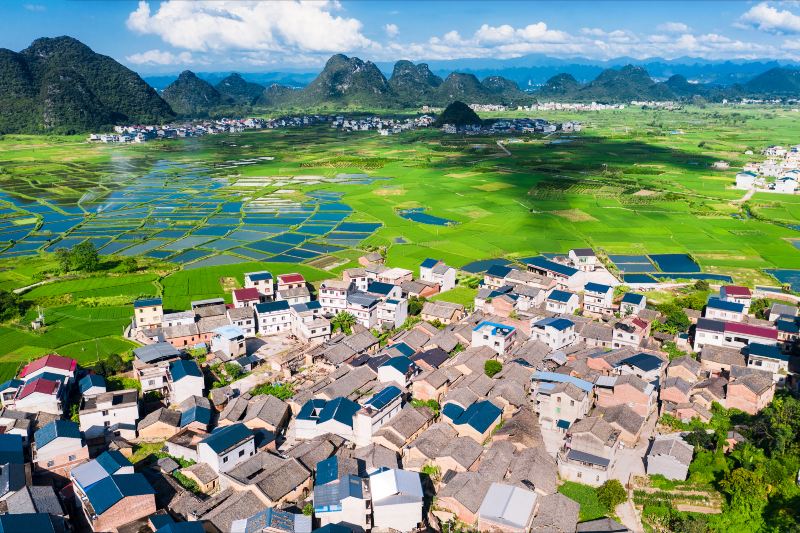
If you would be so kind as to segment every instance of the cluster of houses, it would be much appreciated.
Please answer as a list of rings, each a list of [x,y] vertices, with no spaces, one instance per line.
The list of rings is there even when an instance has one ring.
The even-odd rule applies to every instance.
[[[197,137],[211,134],[232,133],[240,133],[247,129],[259,129],[267,127],[267,121],[260,118],[232,119],[221,118],[222,119],[198,121],[178,124],[158,125],[119,125],[114,127],[114,133],[91,133],[87,139],[89,142],[112,143],[141,143],[158,139],[174,139],[190,137]]]
[[[593,102],[587,103],[551,102],[541,102],[528,106],[518,106],[517,111],[589,111],[612,110],[620,110],[626,108],[625,104],[610,104]]]
[[[300,274],[247,273],[227,305],[222,299],[193,302],[190,311],[165,312],[160,299],[137,300],[130,329],[138,343],[128,377],[139,383],[136,388],[116,390],[106,379],[78,366],[75,360],[53,354],[31,361],[0,388],[0,504],[8,502],[8,515],[0,514],[1,531],[63,531],[68,523],[95,531],[148,530],[160,532],[343,532],[439,530],[446,523],[487,531],[577,532],[630,530],[612,519],[579,523],[579,504],[558,492],[559,482],[569,480],[595,486],[639,472],[685,480],[694,450],[680,435],[657,423],[665,414],[680,420],[710,420],[713,402],[754,414],[768,405],[778,387],[797,387],[789,353],[798,340],[798,307],[776,303],[764,321],[749,315],[752,294],[746,287],[724,286],[709,301],[687,336],[651,335],[652,325],[662,317],[640,296],[597,281],[602,266],[592,249],[577,249],[560,258],[531,257],[523,267],[493,266],[484,275],[472,309],[442,300],[426,300],[417,319],[407,320],[409,298],[445,294],[456,285],[456,270],[435,258],[421,262],[418,273],[386,266],[379,254],[369,254],[339,279],[322,281],[313,291]],[[247,370],[279,370],[292,395],[283,399],[254,387],[259,381],[213,386],[215,362],[237,363]],[[250,339],[266,341],[293,336],[294,348],[268,364],[250,351]],[[331,321],[343,312],[354,316],[350,332],[332,331]],[[132,464],[134,448],[146,445],[157,451],[155,457]],[[671,360],[662,343],[673,342],[687,353]],[[743,437],[730,435],[731,446]]]
[[[428,114],[424,114],[420,116],[403,118],[390,118],[373,116],[357,118],[349,118],[342,116],[336,116],[331,123],[331,127],[338,129],[344,132],[363,131],[378,131],[381,135],[386,136],[420,128],[425,128],[431,126],[436,118]]]
[[[772,146],[768,147],[760,152],[767,158],[760,162],[750,162],[744,165],[743,170],[736,175],[736,188],[741,189],[790,194],[796,194],[800,188],[800,144],[787,148],[780,146]]]
[[[515,133],[542,133],[546,134],[558,132],[568,133],[582,131],[582,123],[575,121],[568,121],[561,123],[553,123],[541,118],[516,118],[512,119],[499,119],[483,125],[477,125],[457,126],[450,124],[444,124],[442,128],[443,133],[454,134],[458,133],[471,135],[488,134]]]

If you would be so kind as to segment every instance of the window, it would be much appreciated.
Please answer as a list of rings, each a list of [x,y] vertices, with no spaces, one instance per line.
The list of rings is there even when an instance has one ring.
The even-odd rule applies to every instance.
[[[75,461],[77,457],[75,456],[77,455],[69,455],[68,458],[69,461]]]
[[[108,410],[103,410],[101,414],[103,415],[101,416],[108,416],[109,412]]]
[[[575,401],[574,400],[570,400],[570,406],[574,406],[575,405]]]
[[[580,478],[578,479],[582,478],[582,472],[577,472],[577,478]]]
[[[104,421],[104,427],[107,428],[110,426],[110,421]]]
[[[226,463],[228,460],[228,456],[224,456],[226,457],[223,457],[223,463]]]
[[[245,452],[245,450],[240,450],[239,453],[239,457],[240,457],[244,456]]]
[[[53,460],[51,460],[47,462],[47,466],[49,467],[53,467],[55,463]]]

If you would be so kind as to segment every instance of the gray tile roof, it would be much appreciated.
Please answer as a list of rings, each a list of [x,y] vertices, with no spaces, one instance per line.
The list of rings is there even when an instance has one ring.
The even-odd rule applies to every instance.
[[[139,421],[138,426],[139,430],[146,428],[155,423],[160,422],[170,426],[176,427],[176,428],[180,426],[181,412],[176,410],[175,410],[162,407],[150,413]]]
[[[255,419],[259,419],[275,427],[279,427],[284,420],[286,419],[290,409],[287,403],[272,395],[259,395],[250,401],[243,421],[247,422]]]
[[[574,533],[577,525],[580,507],[578,503],[563,495],[558,492],[542,497],[539,502],[539,509],[532,523],[531,532],[542,533]]]
[[[648,456],[664,455],[673,457],[682,464],[687,466],[692,462],[694,448],[683,440],[680,436],[674,435],[656,437],[651,446]]]
[[[200,462],[183,469],[182,472],[191,472],[201,483],[206,484],[219,477],[217,473],[205,462]]]
[[[515,485],[549,494],[555,493],[558,485],[558,469],[556,461],[541,445],[540,447],[524,449],[516,454],[510,464],[506,481]]]

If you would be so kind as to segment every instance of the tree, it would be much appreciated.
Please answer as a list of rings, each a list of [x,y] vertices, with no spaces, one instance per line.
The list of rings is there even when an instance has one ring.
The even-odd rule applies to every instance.
[[[770,305],[768,300],[764,298],[761,298],[752,300],[750,307],[750,312],[755,315],[756,318],[761,319],[767,319],[767,310],[769,309]]]
[[[138,263],[135,257],[128,256],[123,259],[120,264],[120,270],[124,273],[133,273],[138,271]]]
[[[0,320],[3,321],[9,320],[15,318],[20,315],[23,309],[22,299],[16,293],[5,290],[0,290]]]
[[[312,516],[313,514],[313,506],[311,503],[307,503],[303,508],[302,511],[303,515],[308,516]]]
[[[709,291],[710,289],[710,285],[708,281],[704,280],[699,280],[695,282],[694,286],[695,290],[702,291]]]
[[[615,479],[608,480],[595,490],[599,501],[605,506],[607,510],[612,511],[620,504],[627,500],[627,494],[621,483]]]
[[[85,241],[74,246],[71,252],[71,260],[73,269],[75,270],[87,272],[93,272],[97,270],[100,264],[99,255],[95,246],[91,241]]]
[[[668,354],[670,360],[678,358],[686,355],[686,352],[679,349],[674,341],[667,341],[662,346],[662,350]]]
[[[125,363],[119,354],[113,353],[108,356],[104,362],[105,369],[108,374],[115,374],[121,372],[125,370]]]
[[[490,359],[485,362],[484,367],[485,374],[491,378],[501,371],[503,367],[501,362],[494,359]]]
[[[424,305],[427,300],[423,297],[411,296],[408,300],[408,314],[411,316],[416,316],[420,314]]]
[[[286,400],[290,398],[294,395],[294,390],[291,384],[279,384],[265,383],[255,387],[251,392],[252,396],[259,395],[272,395],[282,400]]]
[[[759,472],[748,470],[744,468],[737,468],[728,474],[720,483],[720,487],[724,493],[728,495],[731,507],[754,515],[760,514],[767,502],[767,488],[764,482],[763,477]]]
[[[59,268],[62,273],[68,273],[72,268],[72,258],[70,250],[66,248],[59,248],[56,252],[56,258],[59,265]]]
[[[663,321],[655,321],[652,328],[658,331],[663,331],[674,334],[679,332],[688,330],[691,325],[691,321],[681,307],[676,302],[669,302],[658,306],[658,311],[665,317]]]
[[[353,326],[356,324],[356,317],[350,313],[343,311],[338,312],[331,321],[332,331],[341,331],[346,334],[351,334]]]

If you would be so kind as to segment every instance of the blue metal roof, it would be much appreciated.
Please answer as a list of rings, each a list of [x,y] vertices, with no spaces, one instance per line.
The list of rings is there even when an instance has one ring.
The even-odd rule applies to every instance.
[[[460,405],[450,402],[444,404],[441,411],[442,415],[452,420],[455,420],[463,414],[464,410]]]
[[[461,425],[466,424],[472,427],[479,433],[484,433],[502,414],[502,410],[487,400],[482,400],[471,404],[467,409],[462,411],[461,414],[452,419],[454,425]],[[452,414],[457,411],[451,411]],[[446,406],[452,404],[444,404]]]
[[[264,271],[262,272],[257,272],[247,273],[244,275],[253,281],[260,281],[269,280],[273,279],[272,273]]]
[[[194,422],[198,422],[205,425],[209,425],[211,422],[211,409],[198,405],[194,405],[187,410],[181,413],[180,423],[180,427],[184,427],[189,424]]]
[[[493,322],[489,321],[482,321],[476,325],[473,329],[474,332],[480,330],[486,326],[492,327],[492,335],[500,334],[504,336],[514,331],[515,327],[503,324]]]
[[[302,407],[297,415],[297,419],[304,420],[317,420],[321,411],[325,406],[327,402],[324,400],[315,398],[307,401]]]
[[[437,260],[429,258],[427,258],[419,265],[423,268],[433,268],[438,262]]]
[[[390,385],[376,394],[363,405],[368,406],[372,406],[375,410],[380,410],[402,394],[401,390],[397,387],[393,385]]]
[[[800,332],[800,323],[792,317],[791,319],[787,318],[782,318],[776,321],[776,328],[781,332],[792,333],[796,333]],[[2,390],[2,386],[0,386],[0,390]]]
[[[570,319],[551,317],[548,318],[542,319],[536,322],[533,326],[539,326],[543,327],[548,326],[552,327],[559,331],[563,331],[575,325]]]
[[[127,467],[131,467],[132,463],[117,450],[110,450],[104,452],[96,458],[96,462],[109,474],[112,475],[119,471],[122,468]]]
[[[566,374],[562,374],[553,372],[537,371],[532,375],[532,380],[545,382],[570,383],[581,389],[588,393],[592,391],[594,387],[593,383]]]
[[[169,343],[165,342],[161,342],[150,345],[142,346],[133,350],[135,356],[143,362],[148,363],[179,356],[180,352]]]
[[[583,289],[587,292],[591,292],[596,293],[605,294],[613,288],[610,286],[593,282],[587,282]]]
[[[272,507],[269,507],[258,512],[246,519],[245,533],[257,533],[267,529],[280,531],[286,533],[305,533],[311,531],[311,521],[312,517],[277,509]],[[193,523],[203,524],[198,521]],[[349,528],[345,528],[349,533]]]
[[[353,401],[343,397],[337,397],[327,403],[320,413],[318,423],[326,422],[330,420],[334,420],[348,426],[352,427],[353,423],[353,417],[361,408],[359,404]]]
[[[149,298],[147,299],[139,299],[134,302],[134,308],[149,307],[154,306],[158,306],[162,305],[162,298]]]
[[[543,256],[537,256],[527,260],[527,264],[546,270],[570,277],[578,272],[578,270],[568,266],[553,262]]]
[[[486,275],[493,277],[501,278],[505,278],[513,269],[509,267],[501,265],[493,265],[486,271]]]
[[[309,302],[292,305],[292,308],[296,311],[301,313],[306,311],[321,310],[321,304],[318,300],[314,300]]]
[[[621,302],[633,305],[640,305],[645,297],[642,295],[637,294],[628,292],[623,295]]]
[[[106,382],[104,377],[96,374],[88,374],[79,381],[79,389],[82,394],[88,390],[93,387],[97,387],[106,388]]]
[[[202,521],[192,521],[188,522],[174,522],[166,524],[157,529],[155,533],[204,533],[205,530]]]
[[[639,353],[620,361],[617,366],[623,365],[623,364],[638,368],[646,372],[650,372],[659,368],[663,365],[663,361],[657,357],[649,354]]]
[[[178,381],[188,376],[197,377],[204,377],[199,367],[196,362],[189,360],[175,360],[170,365],[170,372],[173,378],[173,381]]]
[[[741,313],[744,309],[744,305],[740,303],[726,301],[714,297],[709,298],[707,303],[707,307],[724,311],[728,311],[737,313]]]
[[[20,513],[18,514],[8,514],[0,515],[0,533],[29,533],[33,532],[40,533],[54,533],[55,531],[50,515],[47,513]]]
[[[338,524],[329,524],[313,530],[312,533],[352,533],[352,531],[349,527]]]
[[[21,435],[15,434],[0,434],[0,464],[12,463],[17,464],[24,464],[23,443]]]
[[[559,419],[556,424],[558,428],[563,429],[569,429],[570,425],[571,425],[569,421],[561,419]]]
[[[339,475],[339,456],[334,455],[317,463],[316,468],[315,485],[323,485],[337,480]]]
[[[368,284],[367,288],[367,292],[372,293],[384,295],[388,295],[396,286],[391,284],[381,282],[373,281]]]
[[[777,345],[769,345],[753,342],[748,345],[747,349],[750,356],[754,356],[779,360],[784,361],[789,361],[789,356],[782,353]]]
[[[392,367],[402,374],[405,374],[414,363],[406,356],[395,356],[397,357],[392,357],[379,366],[383,367],[386,366]]]
[[[315,513],[323,514],[329,512],[336,512],[342,509],[342,500],[349,497],[363,499],[363,484],[361,478],[353,475],[347,475],[334,482],[314,486],[314,509]]]
[[[573,293],[556,289],[551,292],[547,299],[559,302],[566,303],[575,295]]]
[[[164,513],[166,514],[154,514],[149,516],[149,520],[152,525],[156,528],[156,531],[165,525],[170,524],[175,522],[171,515]]]
[[[215,453],[219,454],[235,446],[248,439],[253,437],[253,433],[248,427],[241,423],[237,423],[216,429],[212,434],[201,441],[201,444],[207,444]]]
[[[66,420],[56,420],[39,429],[34,434],[34,438],[37,448],[42,448],[54,440],[59,437],[74,438],[80,439],[82,438],[78,423]]]
[[[255,309],[258,314],[276,312],[284,311],[288,311],[290,307],[288,302],[285,300],[277,300],[275,301],[256,304]]]
[[[347,295],[347,299],[348,303],[353,303],[368,308],[378,304],[378,299],[365,293],[358,292],[354,292]]]
[[[132,474],[122,474],[109,476],[93,484],[85,489],[85,493],[95,512],[99,516],[112,507],[121,500],[126,497],[150,494],[155,494],[153,489],[143,475],[139,473]]]
[[[0,392],[10,388],[18,388],[20,387],[25,383],[19,379],[14,378],[6,381],[0,385]]]

